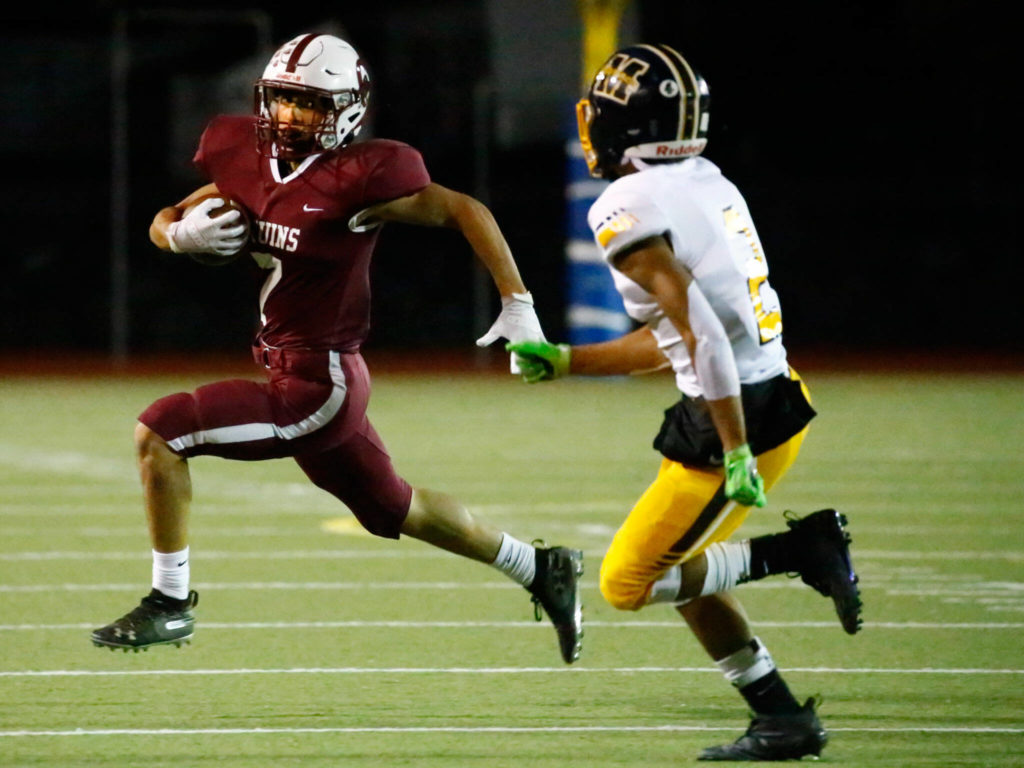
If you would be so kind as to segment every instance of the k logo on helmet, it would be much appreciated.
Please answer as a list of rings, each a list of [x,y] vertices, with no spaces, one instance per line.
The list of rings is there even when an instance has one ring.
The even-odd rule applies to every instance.
[[[624,53],[616,53],[602,68],[596,76],[593,88],[594,95],[610,99],[624,105],[628,103],[630,97],[640,89],[641,85],[639,78],[646,73],[650,66],[648,62],[631,57]]]

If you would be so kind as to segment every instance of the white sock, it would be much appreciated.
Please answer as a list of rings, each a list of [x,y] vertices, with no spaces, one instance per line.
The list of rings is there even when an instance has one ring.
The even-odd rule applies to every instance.
[[[681,565],[675,565],[664,574],[662,578],[652,584],[651,590],[648,600],[648,604],[665,603],[679,603],[678,595],[681,585]]]
[[[776,667],[770,654],[759,639],[755,637],[752,642],[740,650],[720,660],[715,662],[718,667],[724,674],[728,682],[738,688],[742,688],[772,672]]]
[[[707,569],[705,580],[700,595],[706,595],[728,591],[748,578],[750,571],[750,546],[748,540],[737,542],[718,542],[711,545],[705,550]]]
[[[171,553],[160,553],[153,549],[152,587],[171,598],[184,599],[188,597],[190,573],[189,560],[189,547],[186,547],[183,551]]]
[[[519,540],[504,532],[502,541],[496,558],[492,565],[518,583],[524,586],[529,586],[534,579],[536,559],[534,547]]]

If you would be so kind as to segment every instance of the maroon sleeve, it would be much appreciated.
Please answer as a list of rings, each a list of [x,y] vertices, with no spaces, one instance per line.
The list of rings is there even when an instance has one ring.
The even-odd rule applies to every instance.
[[[252,133],[252,119],[247,116],[218,116],[207,125],[200,138],[197,150],[193,158],[194,165],[211,181],[238,157],[241,148],[246,147],[245,139]],[[259,156],[253,155],[253,159],[257,160]]]
[[[380,148],[374,152],[376,162],[366,177],[364,189],[364,206],[392,200],[414,194],[429,185],[431,181],[420,153],[410,146],[397,142],[380,142]]]
[[[206,178],[210,178],[211,175],[207,160],[211,133],[215,130],[215,122],[207,126],[200,137],[198,147],[193,158],[193,163],[202,173]]]

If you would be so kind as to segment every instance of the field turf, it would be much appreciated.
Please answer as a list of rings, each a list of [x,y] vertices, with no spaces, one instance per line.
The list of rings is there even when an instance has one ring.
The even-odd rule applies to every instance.
[[[519,537],[583,547],[586,633],[582,660],[569,668],[561,662],[551,626],[534,622],[527,594],[490,568],[439,552],[417,542],[376,540],[354,526],[346,509],[310,485],[292,462],[236,463],[207,458],[193,460],[192,581],[200,596],[196,637],[190,646],[126,654],[92,647],[88,632],[132,608],[149,588],[150,556],[130,442],[135,415],[156,397],[218,378],[217,370],[173,376],[6,376],[0,380],[0,766],[283,768],[287,766],[651,767],[690,764],[701,747],[733,740],[747,727],[747,710],[667,606],[624,615],[604,604],[595,584],[601,557],[619,521],[653,477],[659,460],[649,443],[674,395],[669,377],[568,381],[530,387],[509,377],[459,372],[377,373],[370,412],[401,473],[416,485],[452,492],[478,513]],[[796,466],[742,530],[751,536],[783,527],[783,512],[835,507],[848,515],[865,602],[865,628],[854,638],[841,632],[829,603],[795,579],[778,577],[739,588],[752,620],[798,697],[822,695],[820,712],[831,737],[821,762],[846,766],[1024,766],[1024,376],[1018,374],[806,372],[819,414]]]

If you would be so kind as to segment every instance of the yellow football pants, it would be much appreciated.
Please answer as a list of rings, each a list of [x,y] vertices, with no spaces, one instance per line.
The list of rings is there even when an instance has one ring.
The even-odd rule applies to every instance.
[[[712,543],[728,539],[743,523],[751,508],[726,499],[724,495],[724,473],[722,469],[697,469],[663,458],[657,477],[640,498],[614,537],[602,563],[600,574],[601,593],[611,605],[621,610],[638,610],[647,604],[651,586],[673,566],[697,556]],[[806,427],[786,442],[757,456],[757,467],[767,490],[771,489],[793,464],[808,430]],[[810,400],[806,386],[801,382],[805,395]],[[792,371],[792,378],[799,379]]]

